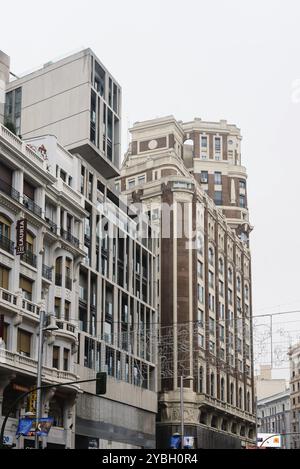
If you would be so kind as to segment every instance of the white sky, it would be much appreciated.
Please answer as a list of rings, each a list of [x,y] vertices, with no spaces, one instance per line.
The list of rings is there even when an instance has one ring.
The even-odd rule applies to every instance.
[[[299,267],[300,263],[298,206],[300,181],[299,146],[300,110],[300,91],[296,96],[299,103],[292,101],[293,82],[300,78],[300,2],[296,0],[116,0],[112,1],[94,0],[79,1],[75,0],[17,0],[1,4],[0,49],[11,56],[11,70],[18,75],[50,60],[83,47],[91,47],[121,85],[123,90],[123,151],[127,144],[127,127],[136,121],[171,114],[181,120],[190,120],[196,117],[209,120],[225,119],[240,126],[243,135],[242,158],[249,174],[248,189],[251,222],[254,226],[252,237],[254,314],[300,308],[300,296]],[[293,327],[300,330],[300,313]]]

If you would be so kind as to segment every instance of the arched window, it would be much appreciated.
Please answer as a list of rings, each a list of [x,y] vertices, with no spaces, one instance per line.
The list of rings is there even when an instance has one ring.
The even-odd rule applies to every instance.
[[[223,377],[221,378],[220,389],[220,396],[222,401],[226,400],[225,399],[225,382]]]
[[[228,269],[228,280],[231,284],[232,282],[233,274],[232,269],[230,266]]]
[[[72,290],[72,275],[71,271],[72,267],[72,259],[68,258],[66,258],[65,263],[65,287],[70,290]]]
[[[222,274],[224,273],[224,263],[222,258],[219,258],[219,273]]]
[[[234,385],[232,382],[230,385],[230,404],[233,405],[234,405]]]
[[[210,378],[210,393],[212,397],[214,397],[215,391],[215,385],[214,378],[215,378],[213,373],[211,373]]]
[[[237,280],[237,291],[240,292],[241,290],[241,279],[238,275]]]
[[[238,394],[238,402],[239,400],[238,404],[238,407],[241,408],[243,407],[242,402],[242,389],[240,386]]]
[[[208,251],[208,260],[211,265],[213,265],[214,261],[214,253],[212,248],[210,247]]]
[[[250,406],[251,406],[250,401],[250,393],[248,390],[246,400],[247,409],[246,407],[247,412],[250,412],[251,411]]]

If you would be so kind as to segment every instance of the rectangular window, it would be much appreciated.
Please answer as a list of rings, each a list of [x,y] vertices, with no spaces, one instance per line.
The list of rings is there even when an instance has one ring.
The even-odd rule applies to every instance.
[[[138,179],[138,184],[144,184],[146,181],[145,175],[141,176],[139,176]]]
[[[225,330],[224,326],[220,325],[219,328],[220,326],[220,331],[219,329],[220,335],[220,341],[224,342],[224,338],[225,336],[224,332]]]
[[[242,208],[246,208],[245,196],[244,195],[240,195],[239,198],[239,206]]]
[[[215,343],[213,341],[209,341],[209,349],[210,353],[215,353]]]
[[[65,301],[65,305],[64,316],[64,320],[66,321],[70,321],[70,302],[66,300]]]
[[[215,321],[214,319],[210,317],[209,320],[209,330],[210,334],[214,336],[215,334]]]
[[[135,179],[130,179],[132,180],[128,180],[127,184],[128,188],[129,189],[134,187],[135,185]]]
[[[54,305],[55,314],[56,318],[60,319],[61,315],[61,298],[55,297],[55,307]]]
[[[207,147],[207,136],[201,136],[201,147],[206,149]]]
[[[7,290],[9,289],[9,269],[1,265],[0,266],[0,288]]]
[[[214,276],[213,272],[209,271],[209,285],[212,289],[214,286]]]
[[[221,185],[222,183],[222,173],[220,172],[215,172],[214,175],[214,183],[218,185]]]
[[[64,347],[63,363],[63,367],[64,371],[68,371],[69,369],[69,350],[65,348]]]
[[[197,273],[200,278],[204,277],[203,276],[203,264],[202,262],[198,260],[197,263]]]
[[[219,295],[223,297],[224,293],[224,284],[223,282],[219,280]]]
[[[198,307],[198,312],[197,316],[198,324],[200,327],[203,327],[204,323],[204,312],[200,309]]]
[[[214,295],[209,294],[209,309],[212,311],[216,310],[215,309],[215,300]]]
[[[24,330],[20,329],[18,329],[18,334],[17,351],[20,355],[24,355],[28,357],[30,357],[31,351],[31,342],[32,334]]]
[[[198,334],[198,346],[202,348],[204,348],[204,336],[202,334]]]
[[[32,300],[32,292],[33,282],[30,280],[24,277],[20,276],[20,289],[22,290],[24,298],[30,301]]]
[[[246,189],[246,181],[242,180],[239,180],[239,188],[242,189]]]
[[[202,286],[198,284],[198,301],[201,303],[205,302],[204,301],[204,291],[203,286]]]
[[[222,191],[215,191],[214,194],[214,201],[216,205],[222,205]]]
[[[201,171],[201,174],[200,179],[201,183],[207,184],[208,182],[208,172],[206,171]]]
[[[220,153],[221,151],[221,138],[219,137],[215,137],[214,141],[215,145],[215,151],[216,153]]]
[[[232,304],[233,297],[232,293],[232,290],[230,289],[228,289],[228,301],[231,306]]]
[[[56,346],[53,346],[53,352],[52,367],[58,369],[59,369],[59,363],[60,347]]]

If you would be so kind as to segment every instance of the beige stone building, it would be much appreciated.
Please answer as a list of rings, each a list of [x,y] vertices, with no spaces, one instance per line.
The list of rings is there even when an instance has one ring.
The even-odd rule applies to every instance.
[[[223,121],[219,123],[205,123],[198,119],[186,124],[169,117],[136,123],[131,130],[132,142],[123,163],[120,177],[115,182],[116,188],[126,194],[133,203],[142,204],[144,211],[160,231],[158,258],[158,291],[161,334],[159,345],[160,373],[159,406],[157,424],[157,447],[167,447],[172,433],[180,431],[180,377],[184,379],[184,412],[185,434],[194,437],[197,448],[236,448],[255,438],[252,338],[251,287],[251,262],[248,239],[250,229],[246,199],[246,172],[241,163],[239,130]]]
[[[290,418],[291,424],[291,432],[298,433],[291,436],[291,448],[296,449],[300,449],[300,344],[297,344],[289,349],[290,367],[290,410],[291,414]]]

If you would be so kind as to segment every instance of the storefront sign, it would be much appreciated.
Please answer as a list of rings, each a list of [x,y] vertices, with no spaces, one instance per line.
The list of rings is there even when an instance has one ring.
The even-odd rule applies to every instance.
[[[20,255],[25,253],[26,243],[27,222],[27,220],[25,219],[21,219],[17,221],[16,230],[16,255]]]

